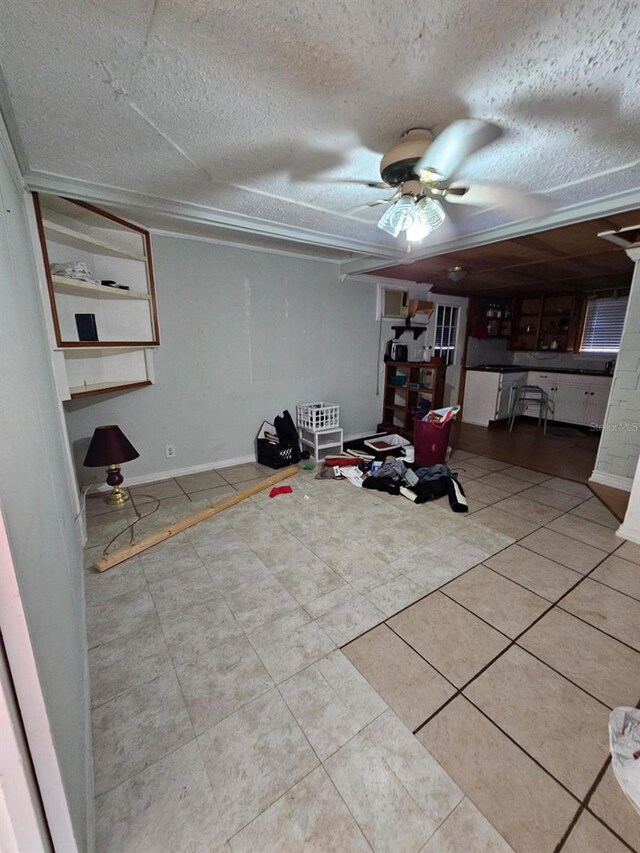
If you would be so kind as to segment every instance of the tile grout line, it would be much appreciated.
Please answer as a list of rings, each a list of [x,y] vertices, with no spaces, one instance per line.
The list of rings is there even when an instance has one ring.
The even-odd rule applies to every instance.
[[[176,752],[194,742],[197,744],[197,734],[193,738],[178,745],[136,772],[131,774],[111,787],[94,795],[94,801],[113,791],[119,787],[129,782],[136,777],[145,772]],[[207,774],[207,780],[210,785],[210,781]]]
[[[442,591],[444,595],[447,595],[447,598],[462,607],[470,613],[480,619],[488,625],[502,634],[510,640],[509,644],[493,659],[480,670],[461,688],[458,691],[454,696],[450,697],[444,705],[432,714],[414,730],[414,735],[427,725],[445,705],[450,702],[459,695],[461,695],[463,690],[467,688],[470,684],[482,675],[498,658],[503,656],[507,651],[515,645],[517,645],[517,641],[528,632],[531,628],[545,617],[548,613],[552,611],[554,607],[558,606],[558,602],[553,603],[535,619],[522,631],[513,638],[510,638],[494,626],[487,622],[468,608],[458,602],[446,593],[443,586],[440,591]],[[562,598],[566,596],[570,593],[586,579],[591,572],[595,571],[599,564],[597,564],[587,575],[581,576],[574,586],[567,590],[561,597]],[[587,693],[587,691],[575,684],[575,686]],[[543,661],[542,662],[551,669],[554,669]],[[457,579],[454,579],[448,583],[452,583]],[[566,678],[563,674],[562,678]],[[568,678],[565,680],[570,681]],[[584,624],[590,624],[589,622]],[[518,648],[522,648],[519,645]],[[558,599],[559,602],[561,599]]]
[[[561,837],[553,852],[559,853],[562,849],[576,825],[580,817],[584,811],[589,800],[604,776],[611,760],[609,756],[605,761],[603,766],[598,773],[594,781],[587,792],[585,796],[581,801],[576,811],[567,828]]]
[[[598,773],[594,782],[583,799],[577,811],[555,850],[554,853],[559,853],[582,814],[586,811],[611,833],[618,840],[633,853],[637,853],[626,840],[602,818],[590,809],[590,802],[608,769],[611,764],[611,756],[609,755],[605,761],[603,766]],[[636,706],[640,706],[640,701]]]
[[[598,578],[592,577],[590,579],[594,582],[599,584],[604,587],[628,598],[634,601],[640,602],[640,599],[633,595],[615,587],[610,584],[604,582]]]
[[[358,636],[364,636],[362,635],[368,633],[368,631],[373,630],[374,627],[378,627],[382,624],[387,624],[387,620],[392,618],[410,607],[411,607],[419,601],[423,600],[434,592],[440,591],[442,589],[450,583],[452,583],[454,579],[451,580],[444,583],[442,587],[438,587],[435,589],[430,591],[420,598],[408,605],[406,607],[399,611],[395,612],[390,616],[386,616],[384,620],[371,628],[364,632],[360,635]],[[556,603],[552,603],[551,607],[542,614],[541,615],[538,619],[534,620],[534,622],[514,640],[511,640],[511,641],[505,650],[504,650],[489,663],[485,669],[489,666],[505,651],[512,646],[516,644],[516,640],[520,638],[527,631],[541,618],[547,614],[555,605],[556,607],[557,601]],[[163,633],[163,637],[165,637],[165,643],[166,641],[166,636],[164,633],[162,622],[159,617],[159,616],[156,605],[155,606],[155,601],[153,598],[153,594],[152,596],[151,591],[149,588],[149,581],[143,568],[143,571],[145,579],[146,588],[148,589],[152,599],[152,601],[154,605],[154,609],[156,610],[156,615],[157,615],[160,626],[161,629]],[[580,580],[578,580],[576,584],[562,596],[561,597],[558,601],[560,600],[566,595],[578,586],[586,577],[590,576],[591,573],[597,569],[600,564],[600,562],[598,565],[593,568],[590,572],[585,575],[581,575]],[[294,538],[297,539],[305,548],[309,547],[301,540],[300,540],[298,536],[290,531],[286,528],[284,528],[288,533],[290,535]],[[489,559],[497,554],[509,547],[513,544],[517,543],[520,540],[515,540],[515,542],[508,545],[493,554],[486,558],[484,559]],[[470,568],[461,573],[458,577],[459,577],[475,568],[479,565],[481,565],[481,563],[479,563],[474,566],[468,567]],[[298,673],[294,673],[292,677],[293,677],[311,666],[318,661],[314,661],[306,667],[303,667],[303,669],[298,671]],[[172,664],[174,670],[175,672],[176,668],[175,660],[170,651],[169,654]],[[277,689],[279,694],[285,703],[286,706],[286,701],[282,695],[278,684],[274,684],[275,688]],[[319,761],[320,761],[320,766],[323,766],[323,763],[309,742],[310,747],[313,751],[315,756],[316,755],[317,756]],[[183,697],[183,701],[185,701],[185,705],[188,711],[188,706],[186,705],[186,701],[184,698],[184,694],[182,694],[182,686],[180,683],[179,679],[177,679],[181,690],[181,693]],[[171,751],[167,753],[163,756],[160,758],[156,760],[159,761],[166,757],[166,755],[168,755],[177,750],[171,750]],[[460,694],[464,688],[460,688],[458,691],[451,699],[456,698],[456,696]],[[272,516],[271,515],[272,520],[277,523],[279,524],[281,523],[276,517]],[[341,579],[345,580],[345,585],[346,585],[354,589],[355,589],[350,583],[343,578]],[[437,713],[450,702],[452,700],[448,700],[439,710],[434,713]],[[248,639],[247,634],[247,633],[241,625],[240,627],[242,628],[243,634],[247,639]],[[291,709],[289,709],[293,716],[295,721],[299,728],[300,728],[300,726],[297,720],[291,711]],[[397,635],[397,633],[391,626],[387,625],[397,636],[401,636],[402,635]],[[561,515],[566,515],[571,513],[571,510],[561,513]],[[431,666],[433,666],[426,658],[422,658]],[[316,554],[315,556],[316,556],[324,563],[325,561],[320,557]],[[275,577],[275,573],[270,569],[269,568],[270,573]],[[416,650],[408,643],[407,644],[408,646],[413,649],[414,653]],[[199,735],[195,734],[195,740],[198,741],[198,739]],[[354,640],[350,640],[349,643],[343,645],[346,645],[347,645],[352,642],[358,638],[354,638]],[[261,697],[253,697],[255,698],[251,700],[252,702]],[[251,704],[251,702],[250,702],[240,707],[245,707],[249,704]],[[286,792],[287,794],[289,789],[285,792],[280,796],[285,796]],[[207,568],[204,564],[198,554],[199,558],[203,564],[204,567]],[[478,614],[472,614],[476,616],[476,618],[482,618],[477,615]],[[191,497],[185,492],[187,496],[191,501]],[[518,581],[511,581],[513,582],[520,586],[522,586],[516,582]],[[614,552],[610,552],[607,556],[607,557],[611,555]],[[267,625],[270,622],[275,621],[273,620],[268,620]],[[313,772],[313,770],[317,769],[318,764],[311,772],[309,773]],[[620,543],[620,548],[625,543]],[[330,568],[332,566],[328,566],[332,571],[337,571]],[[491,566],[486,566],[487,569],[488,567],[491,571]],[[464,606],[459,604],[459,602],[454,602],[457,604],[464,607]],[[143,768],[143,771],[138,771],[143,773],[146,768]],[[257,814],[255,818],[251,819],[254,820],[259,816]],[[390,564],[386,562],[388,561],[385,561],[384,560],[385,564],[389,565]],[[252,647],[253,649],[253,647],[250,640],[248,640],[249,642]],[[329,775],[329,777],[331,781],[333,785],[333,781]],[[495,629],[495,626],[490,626],[494,628],[494,630],[498,630],[499,629]],[[311,550],[313,554],[314,553],[312,548],[308,549]],[[532,486],[535,485],[541,485],[539,484],[531,484]],[[179,575],[174,575],[176,576],[171,576],[174,577],[179,577]],[[401,639],[405,642],[406,642],[402,636]],[[591,521],[588,519],[584,519],[589,522]],[[455,600],[450,598],[450,596],[446,596],[451,599],[449,600]],[[586,500],[590,500],[586,498],[584,502],[583,500],[583,504]],[[233,484],[230,484],[232,488],[233,488]],[[540,525],[540,527],[544,527],[544,525]],[[609,585],[603,584],[601,585],[605,586]],[[129,634],[125,636],[131,636],[131,634]],[[437,671],[438,671],[434,666],[433,668]],[[427,723],[423,723],[421,727]],[[509,737],[505,732],[504,734],[508,737]],[[136,774],[132,774],[132,776],[138,775]],[[585,624],[590,625],[590,622]],[[357,736],[358,732],[353,737]],[[308,741],[305,734],[305,739]],[[523,490],[521,491],[527,491],[527,489]],[[449,535],[455,535],[455,533],[451,534]],[[615,591],[621,592],[623,592],[619,590]],[[595,628],[597,626],[590,626]],[[179,750],[180,747],[175,748]],[[152,764],[153,764],[158,762],[152,762]],[[605,771],[606,769],[606,764],[604,769]],[[522,587],[522,588],[527,589],[526,587]],[[628,596],[628,597],[633,598],[632,596]],[[489,473],[495,473],[490,471]],[[604,527],[606,527],[603,525],[599,525]],[[494,573],[498,574],[500,573],[496,572]],[[510,580],[512,579],[508,578],[506,579]],[[357,588],[355,592],[358,592]],[[222,597],[224,601],[224,596],[222,596]],[[472,610],[468,612],[472,613]],[[535,657],[537,656],[533,655],[531,656]],[[553,666],[549,668],[553,669]],[[570,678],[566,680],[570,681]],[[269,688],[270,691],[273,688]],[[192,728],[193,726],[193,720],[192,722]],[[359,827],[359,823],[358,825],[356,820],[356,823]],[[599,523],[597,522],[591,522],[594,523]],[[120,638],[114,638],[117,639],[122,639]],[[612,588],[610,589],[616,589],[614,588],[610,587]],[[421,654],[417,652],[416,652],[417,654]],[[177,671],[176,673],[176,678],[177,676]],[[260,694],[261,696],[265,694]],[[289,707],[287,704],[287,709]],[[195,727],[194,729],[194,734],[195,732]],[[339,572],[336,573],[339,575]],[[273,617],[276,618],[280,618],[278,617]],[[579,617],[574,617],[577,618],[581,618]],[[315,620],[310,620],[313,621],[317,621]],[[241,709],[237,709],[235,710],[240,710]],[[576,541],[580,541],[582,540],[578,540]],[[329,565],[327,564],[325,563],[325,565]],[[568,568],[570,567],[566,567],[564,568]],[[623,593],[621,594],[625,594],[627,593]],[[366,598],[366,594],[364,597]],[[571,614],[569,615],[573,615],[575,614]],[[485,624],[489,624],[491,623],[487,623]],[[476,676],[474,678],[478,676],[476,674]],[[150,679],[148,680],[152,680],[154,679]],[[466,701],[470,701],[472,700],[468,700]],[[192,741],[188,741],[188,743],[190,742]],[[198,743],[198,747],[199,749],[199,745]],[[121,784],[123,783],[119,783],[117,784]],[[297,784],[299,783],[295,783],[293,784]],[[595,790],[595,786],[594,784],[594,788]],[[339,791],[338,794],[340,796]],[[504,510],[507,511],[508,513],[508,510]],[[514,515],[516,514],[511,513]],[[528,591],[532,592],[531,590]],[[527,653],[531,654],[530,652]],[[566,679],[566,676],[562,676],[565,677]],[[481,712],[481,709],[477,709],[480,710]],[[491,718],[486,717],[489,719]],[[306,778],[306,775],[305,777],[302,778]],[[277,799],[276,801],[273,802],[277,802]],[[248,822],[251,823],[252,821]],[[267,514],[269,514],[268,511]],[[340,648],[344,648],[344,646],[343,647]],[[419,656],[422,657],[422,655]],[[235,713],[235,711],[234,712],[231,713]],[[435,716],[435,714],[434,715],[431,716]],[[487,716],[486,713],[485,716]],[[265,511],[267,510],[262,510]],[[524,519],[527,520],[529,519]],[[536,528],[539,529],[541,528]],[[569,537],[572,538],[574,537]],[[574,571],[576,570],[571,570]],[[532,593],[535,594],[537,593]],[[484,621],[486,620],[481,620]],[[583,621],[585,620],[580,620]],[[132,632],[135,633],[137,632]],[[498,632],[501,633],[503,632]],[[605,633],[607,632],[602,632]],[[612,638],[615,639],[617,638]],[[259,658],[259,653],[258,656]],[[473,680],[472,678],[471,681]],[[470,683],[472,682],[467,682]],[[570,682],[573,683],[575,682]],[[465,687],[467,686],[466,684]],[[577,686],[579,685],[574,685]],[[583,691],[586,692],[588,691]],[[590,695],[592,694],[587,694]],[[384,713],[386,712],[381,712]],[[231,715],[226,715],[229,716]],[[304,736],[304,731],[303,734]],[[331,753],[334,754],[336,753]],[[151,766],[153,765],[148,765]],[[544,771],[547,772],[549,771]],[[130,778],[132,777],[127,777]],[[551,777],[554,778],[556,777]],[[126,781],[128,780],[123,780]],[[561,784],[563,783],[558,783]],[[116,787],[118,786],[113,786]]]

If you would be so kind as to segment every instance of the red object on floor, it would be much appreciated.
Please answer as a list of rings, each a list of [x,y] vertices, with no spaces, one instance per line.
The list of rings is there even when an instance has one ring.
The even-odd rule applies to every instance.
[[[325,466],[330,467],[349,467],[357,465],[358,460],[354,457],[335,457],[327,456],[323,461]]]
[[[445,463],[452,419],[441,428],[432,423],[423,421],[415,418],[414,425],[415,464],[420,467],[429,467],[433,465]]]
[[[272,488],[269,494],[269,497],[272,498],[279,495],[284,494],[292,493],[293,490],[291,486],[285,485],[286,486],[274,487]]]

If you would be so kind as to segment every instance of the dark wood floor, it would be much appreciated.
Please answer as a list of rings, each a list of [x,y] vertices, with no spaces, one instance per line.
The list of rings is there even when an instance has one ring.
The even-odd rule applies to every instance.
[[[460,422],[454,422],[451,437],[452,446],[466,451],[488,456],[516,465],[537,470],[553,476],[558,476],[586,483],[593,471],[600,434],[567,426],[548,425],[546,437],[535,421],[526,419],[516,422],[513,432],[509,432],[506,422],[499,422],[488,428]]]
[[[589,483],[590,488],[596,495],[619,520],[623,521],[626,513],[630,497],[630,493],[626,491],[597,483]]]

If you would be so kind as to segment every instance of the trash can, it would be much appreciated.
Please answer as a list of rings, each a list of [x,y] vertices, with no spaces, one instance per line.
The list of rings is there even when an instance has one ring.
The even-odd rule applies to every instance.
[[[452,420],[447,421],[444,425],[439,425],[433,422],[423,420],[416,418],[414,422],[414,432],[415,464],[420,467],[427,467],[437,464],[445,464]]]

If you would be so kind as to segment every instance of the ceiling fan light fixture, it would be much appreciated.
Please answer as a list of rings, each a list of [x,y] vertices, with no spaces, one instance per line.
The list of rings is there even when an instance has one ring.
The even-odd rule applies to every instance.
[[[415,216],[414,221],[411,226],[407,229],[407,240],[414,242],[422,240],[443,223],[446,217],[445,212],[440,203],[427,196],[424,196],[415,203]]]
[[[445,210],[439,202],[427,196],[423,196],[416,204],[416,213],[419,221],[428,223],[431,230],[435,230],[445,221],[446,217]]]
[[[416,219],[406,231],[406,237],[409,242],[417,242],[423,239],[430,234],[433,229],[431,227],[427,222],[423,222]]]
[[[468,274],[468,269],[458,265],[456,265],[446,270],[446,275],[448,279],[455,283],[464,279]]]
[[[416,208],[415,201],[412,195],[408,194],[404,194],[388,208],[377,223],[378,227],[397,238],[401,232],[406,230],[411,227],[414,221],[416,213]]]
[[[420,182],[427,183],[435,183],[440,182],[444,180],[444,176],[435,170],[429,167],[420,169],[419,174]]]

